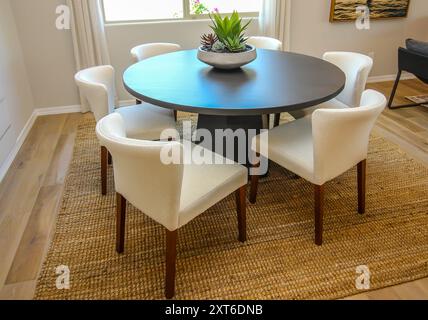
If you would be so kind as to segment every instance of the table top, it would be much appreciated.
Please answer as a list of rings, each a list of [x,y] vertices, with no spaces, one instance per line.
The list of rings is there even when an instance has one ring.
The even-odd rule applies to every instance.
[[[130,66],[123,75],[123,81],[126,89],[135,97],[143,101],[167,108],[209,115],[257,115],[284,112],[302,109],[328,101],[337,96],[344,88],[346,76],[337,66],[320,59],[300,54],[258,49],[258,59],[238,70],[226,71],[215,69],[197,60],[197,50],[180,51],[151,58]]]

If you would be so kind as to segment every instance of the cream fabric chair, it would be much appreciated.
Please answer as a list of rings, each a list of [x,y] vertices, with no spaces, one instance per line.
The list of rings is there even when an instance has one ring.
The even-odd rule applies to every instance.
[[[304,110],[294,111],[289,113],[295,118],[298,119],[308,115],[317,109],[322,108],[328,108],[337,109],[350,107],[351,108],[359,107],[362,95],[365,89],[368,77],[371,71],[373,64],[372,58],[362,54],[350,52],[328,52],[324,54],[323,59],[339,67],[346,74],[346,81],[344,90],[335,98],[327,102]]]
[[[149,104],[145,104],[115,109],[115,97],[116,95],[114,70],[112,66],[100,66],[79,71],[75,76],[76,83],[80,89],[81,95],[89,104],[97,122],[105,116],[114,112],[120,113],[127,121],[129,129],[128,133],[131,137],[148,140],[159,140],[162,132],[167,129],[175,129],[175,123],[172,111]],[[106,148],[102,145],[101,150],[101,187],[103,196],[107,193],[107,166],[109,159],[109,155]]]
[[[238,211],[239,241],[246,242],[246,201],[247,169],[239,164],[199,164],[195,161],[183,164],[183,159],[188,159],[189,153],[194,151],[185,149],[180,142],[157,142],[129,139],[126,134],[129,130],[127,120],[120,114],[116,113],[106,117],[97,124],[97,134],[101,144],[106,146],[112,155],[117,196],[117,239],[116,248],[118,253],[124,252],[126,202],[127,200],[148,216],[166,228],[166,297],[170,299],[174,296],[175,276],[176,248],[178,229],[182,227],[211,207],[235,191]],[[160,155],[178,151],[180,158],[179,164],[162,164]],[[192,148],[199,148],[198,153],[204,152],[204,159],[208,158],[213,159],[214,155],[211,151],[192,145]]]
[[[263,49],[281,51],[283,48],[283,44],[281,41],[274,38],[257,36],[253,36],[253,37],[248,38],[247,43],[248,44],[253,46],[259,49]]]
[[[149,43],[147,44],[143,44],[135,47],[131,50],[131,54],[135,63],[156,56],[168,53],[179,51],[182,49],[180,45],[176,44],[168,43]]]
[[[134,47],[131,51],[131,55],[135,63],[160,55],[179,51],[182,50],[181,46],[177,44],[169,43],[148,43],[144,44]],[[174,109],[173,113],[175,121],[177,119],[177,111]],[[136,104],[141,104],[141,101],[137,100]]]
[[[273,50],[278,51],[282,51],[283,49],[283,44],[281,41],[274,38],[268,37],[256,36],[255,36],[248,38],[247,43],[247,44],[252,45],[259,49]],[[274,122],[273,126],[275,126],[279,125],[281,113],[280,115],[279,113],[274,115],[274,117],[273,122]],[[270,119],[265,119],[266,123],[270,123]],[[268,115],[266,115],[266,117],[271,117]]]
[[[258,147],[261,142],[268,143],[267,153],[262,151],[261,154],[266,157],[310,182],[315,185],[315,221],[316,245],[322,245],[324,184],[337,177],[358,164],[359,205],[358,210],[362,215],[365,211],[365,181],[366,163],[370,133],[378,117],[386,105],[386,98],[381,94],[373,90],[368,90],[363,93],[360,108],[330,109],[318,109],[310,116],[279,126],[270,131],[256,137],[253,142],[252,149],[257,152],[261,151]],[[250,199],[252,203],[256,202],[258,183],[258,176],[253,176]]]

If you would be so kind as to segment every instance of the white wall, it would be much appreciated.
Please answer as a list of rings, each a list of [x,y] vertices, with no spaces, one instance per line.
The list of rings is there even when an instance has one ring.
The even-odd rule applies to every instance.
[[[378,76],[395,74],[397,70],[397,48],[404,45],[404,39],[411,37],[423,40],[428,40],[428,0],[411,0],[408,18],[401,18],[386,20],[371,20],[371,30],[358,30],[353,22],[329,23],[330,0],[292,0],[291,47],[293,51],[321,57],[325,51],[338,50],[362,52],[366,54],[375,52],[375,63],[371,76]]]
[[[63,106],[79,104],[79,99],[77,90],[74,81],[75,65],[73,48],[71,34],[71,30],[57,30],[55,23],[57,17],[55,11],[58,5],[65,4],[66,0],[12,0],[11,3],[15,17],[19,35],[21,42],[31,85],[36,108]]]
[[[3,173],[1,169],[11,151],[14,147],[21,132],[32,114],[34,105],[32,95],[22,52],[13,14],[10,5],[10,0],[0,0],[0,101],[4,99],[0,106],[1,110],[2,124],[3,129],[11,125],[9,129],[0,141],[0,175]]]

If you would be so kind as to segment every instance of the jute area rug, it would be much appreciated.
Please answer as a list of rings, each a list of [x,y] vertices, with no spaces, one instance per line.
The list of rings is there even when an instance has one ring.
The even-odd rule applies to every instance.
[[[234,196],[229,197],[180,230],[177,266],[176,299],[333,299],[360,293],[356,286],[357,268],[364,265],[370,272],[370,289],[377,289],[414,280],[428,276],[428,169],[407,156],[394,145],[379,137],[372,137],[368,165],[367,213],[362,216],[357,213],[357,187],[356,170],[351,171],[329,183],[326,190],[324,245],[320,247],[314,246],[313,187],[303,179],[296,179],[285,170],[273,164],[269,177],[261,181],[257,205],[248,205],[248,243],[242,244],[237,241],[237,223]],[[100,195],[100,174],[99,147],[94,130],[95,124],[91,116],[85,116],[79,126],[73,160],[67,177],[65,192],[54,236],[37,285],[35,299],[164,299],[164,229],[131,206],[128,207],[126,249],[124,256],[115,253],[115,196],[111,168],[109,174],[109,192],[107,196]],[[70,271],[70,290],[57,290],[56,267],[66,265]]]

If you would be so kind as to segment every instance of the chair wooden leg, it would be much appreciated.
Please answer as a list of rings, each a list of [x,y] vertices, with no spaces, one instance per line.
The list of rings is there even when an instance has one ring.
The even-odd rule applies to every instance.
[[[120,254],[124,252],[125,234],[126,209],[126,205],[127,201],[121,194],[117,193],[116,196],[117,201],[116,214],[116,251]]]
[[[250,195],[250,199],[249,199],[251,204],[255,204],[257,201],[258,188],[260,176],[258,175],[255,175],[251,176],[251,184]]]
[[[174,110],[174,118],[176,122],[178,118],[178,111],[176,110]]]
[[[107,193],[107,176],[108,158],[108,152],[107,148],[103,147],[101,147],[101,189],[102,195],[106,195]]]
[[[280,113],[276,113],[278,114],[275,114],[274,121],[274,127],[276,127],[280,125],[281,114]]]
[[[366,210],[366,159],[358,164],[358,211],[360,214],[364,214]]]
[[[247,190],[246,186],[242,187],[236,191],[236,202],[237,206],[238,222],[239,238],[238,238],[240,242],[246,242],[247,238],[246,233],[246,202]]]
[[[178,231],[172,231],[166,230],[166,267],[165,290],[165,295],[167,299],[172,299],[175,295],[175,286],[176,268],[177,246]]]
[[[320,186],[319,185],[315,185],[315,244],[321,246],[323,242],[323,224],[324,204],[324,185]]]
[[[249,199],[251,204],[255,204],[257,202],[257,198],[259,181],[260,177],[258,173],[254,175],[251,175],[250,179],[251,181],[250,195]],[[260,168],[260,162],[253,166],[253,170],[257,169],[255,168]],[[258,152],[255,156],[260,157],[260,155]]]

